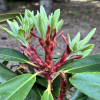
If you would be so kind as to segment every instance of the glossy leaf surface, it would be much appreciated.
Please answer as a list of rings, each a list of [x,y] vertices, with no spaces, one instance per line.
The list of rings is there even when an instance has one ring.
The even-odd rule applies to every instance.
[[[16,77],[17,75],[12,71],[2,64],[0,62],[0,82],[3,83],[12,78]]]
[[[15,62],[28,63],[30,64],[29,59],[20,52],[19,51],[7,48],[0,48],[0,60],[11,61]]]
[[[100,71],[100,54],[96,54],[98,55],[94,55],[87,57],[77,60],[72,63],[69,63],[71,64],[64,66],[66,67],[68,71],[66,72],[71,73],[75,73],[88,72],[96,72]]]
[[[54,100],[52,95],[50,91],[48,89],[46,90],[45,90],[41,99],[42,100]]]
[[[36,76],[38,77],[36,77],[36,81],[39,85],[40,84],[45,87],[47,88],[47,82],[45,77]]]
[[[71,79],[70,77],[70,81],[73,85],[74,86],[83,93],[89,96],[90,97],[95,99],[98,100],[100,99],[100,72],[90,72],[92,73],[86,72],[88,73],[81,73],[74,75]]]
[[[35,83],[28,95],[25,99],[26,100],[40,100],[42,95],[43,95],[43,93],[46,89],[46,88],[36,83]]]
[[[27,95],[32,87],[36,80],[36,76],[35,76],[31,74],[27,74],[19,76],[18,76],[0,85],[0,96],[1,98],[0,99],[3,100],[24,100]]]

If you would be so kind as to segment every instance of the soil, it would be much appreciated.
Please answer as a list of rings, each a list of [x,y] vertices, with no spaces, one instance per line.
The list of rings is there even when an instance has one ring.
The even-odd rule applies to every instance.
[[[94,49],[92,50],[91,54],[96,54],[100,53],[100,49],[99,51],[100,46],[99,42],[100,42],[100,24],[100,2],[83,2],[71,1],[70,3],[66,2],[55,2],[53,3],[54,7],[54,10],[59,9],[60,7],[61,13],[60,19],[63,19],[64,21],[64,23],[62,27],[59,32],[63,30],[63,33],[66,37],[69,32],[71,39],[73,39],[75,35],[79,32],[81,33],[81,39],[83,39],[93,28],[97,28],[97,29],[94,35],[89,42],[90,43],[95,45]],[[39,2],[31,2],[33,3],[25,2],[17,2],[15,3],[9,3],[10,10],[6,12],[2,12],[5,13],[18,12],[22,12],[22,14],[25,10],[26,9],[34,10],[35,14],[38,9],[39,11]],[[6,33],[1,30],[0,31],[0,47],[6,47],[14,49],[19,49],[20,45],[20,41],[19,43],[17,40],[10,36]],[[58,48],[55,49],[55,53],[59,53],[61,54],[65,49],[66,45],[61,37],[57,39],[57,44]],[[38,41],[37,39],[31,39],[33,40],[32,43],[33,46],[36,46]],[[8,28],[10,31],[8,24],[0,24],[4,27]],[[38,47],[37,51],[42,51],[41,47]]]
[[[100,34],[100,2],[96,1],[97,2],[81,2],[73,1],[69,2],[55,2],[53,3],[54,7],[54,11],[55,10],[60,8],[61,12],[61,17],[59,18],[64,20],[64,23],[62,27],[59,32],[63,30],[63,33],[66,37],[69,32],[71,39],[73,39],[75,35],[79,32],[81,33],[81,39],[83,39],[93,28],[97,28],[97,29],[94,35],[89,42],[90,44],[94,44],[95,46],[92,51],[91,54],[91,55],[95,54],[99,54],[100,52]],[[27,2],[18,2],[14,3],[9,3],[10,10],[5,13],[17,12],[22,12],[22,14],[25,10],[26,9],[34,10],[35,14],[38,9],[39,11],[39,2],[25,3]],[[0,31],[0,47],[6,47],[18,50],[20,46],[20,42],[19,42],[15,39],[6,33],[1,30]],[[58,49],[56,46],[55,53],[60,54],[62,54],[66,47],[66,45],[61,37],[57,39],[57,43]],[[34,47],[38,44],[38,40],[33,38],[32,40],[32,44]],[[10,30],[9,26],[6,24],[0,24],[4,27],[8,28]],[[41,47],[38,47],[37,51],[43,51]],[[4,13],[6,12],[2,12]],[[69,94],[68,96],[70,96]]]

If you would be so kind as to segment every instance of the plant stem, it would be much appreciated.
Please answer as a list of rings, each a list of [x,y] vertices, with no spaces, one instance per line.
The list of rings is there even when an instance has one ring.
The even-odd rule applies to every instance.
[[[54,99],[55,100],[53,92],[53,89],[51,81],[50,73],[49,72],[45,75],[46,77],[46,79],[48,83],[48,88],[50,92],[51,92]]]

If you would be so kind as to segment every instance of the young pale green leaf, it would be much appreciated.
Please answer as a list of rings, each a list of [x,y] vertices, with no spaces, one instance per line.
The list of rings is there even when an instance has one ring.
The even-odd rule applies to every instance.
[[[85,57],[89,55],[92,50],[93,49],[87,49],[89,50],[84,50],[86,51],[82,52],[83,57]]]
[[[72,41],[71,46],[74,50],[74,48],[77,49],[77,45],[74,44],[77,44],[79,42],[80,38],[80,33],[79,31],[73,40]]]
[[[41,18],[40,13],[38,16],[38,25],[42,39],[45,40],[46,32],[44,28],[44,25]]]
[[[69,34],[67,34],[68,42],[70,45],[71,43],[71,39]]]
[[[17,36],[18,34],[17,38],[21,43],[27,47],[28,47],[28,42],[29,40],[28,39],[26,40],[25,32],[26,31],[20,28],[18,31]]]
[[[8,29],[1,26],[0,27],[1,29],[10,35],[14,37],[17,37],[13,34],[14,33],[8,30]]]
[[[1,14],[0,17],[0,23],[6,23],[8,21],[6,20],[11,20],[16,19],[16,16],[20,16],[20,14],[18,13],[7,13],[5,14]],[[24,15],[23,13],[22,16]]]
[[[25,32],[24,30],[20,28],[21,29],[19,29],[17,34],[19,39],[25,41],[25,34],[24,36]]]
[[[40,13],[42,17],[47,18],[47,15],[45,10],[43,6],[41,4],[40,9]]]
[[[21,20],[17,15],[16,18],[19,22],[21,25],[22,27],[23,24]]]
[[[0,83],[3,83],[7,81],[12,78],[16,77],[17,75],[12,71],[4,65],[0,63]]]
[[[75,53],[75,55],[83,55],[83,57],[81,58],[88,56],[92,50],[93,49],[90,49],[86,50],[83,52],[80,51]]]
[[[20,52],[19,51],[7,48],[0,48],[0,60],[11,61],[16,62],[27,63],[31,64],[28,58],[25,56]]]
[[[45,90],[41,99],[42,100],[54,100],[52,95],[50,91],[48,89],[46,90]]]
[[[7,21],[7,22],[15,35],[17,35],[17,31],[15,25],[14,27],[14,23],[8,20]]]
[[[71,45],[72,42],[71,41],[70,35],[68,33],[67,35],[69,46],[72,52],[73,50],[73,49]]]
[[[40,12],[42,23],[42,27],[44,28],[45,32],[44,34],[46,34],[48,24],[48,20],[46,12],[43,6],[41,4],[40,8]]]
[[[24,100],[27,95],[32,87],[36,80],[36,76],[31,74],[23,74],[25,75],[21,75],[14,78],[0,85],[0,99],[3,100]]]
[[[66,64],[66,68],[68,72],[69,73],[75,73],[88,72],[99,72],[100,70],[100,66],[99,68],[100,64],[100,54],[96,54],[98,55],[93,55],[88,57],[82,58],[78,60],[74,61],[74,62],[67,65]],[[64,69],[65,69],[65,68],[64,67]]]
[[[89,96],[90,97],[95,99],[98,100],[100,99],[100,72],[90,72],[92,73],[88,72],[86,73],[81,73],[74,75],[71,79],[70,77],[70,82],[79,90],[83,93]]]
[[[79,48],[83,46],[87,43],[88,43],[88,42],[95,32],[96,30],[96,28],[94,28],[84,39],[79,42],[78,47]]]
[[[92,44],[88,44],[80,48],[73,52],[84,51],[90,49],[91,49],[95,46]]]
[[[58,32],[61,27],[62,26],[64,21],[61,19],[57,24],[56,28],[56,32]]]
[[[55,19],[53,15],[51,18],[50,27],[51,25],[51,33],[52,33],[55,26],[54,23],[55,25],[54,21],[55,23]]]
[[[60,14],[60,9],[58,9],[54,12],[55,23],[54,23],[56,27]]]

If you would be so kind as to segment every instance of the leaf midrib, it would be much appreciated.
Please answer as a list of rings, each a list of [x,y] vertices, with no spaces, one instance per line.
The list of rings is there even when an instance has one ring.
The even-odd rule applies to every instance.
[[[79,81],[83,82],[87,84],[87,83],[91,85],[100,86],[100,85],[99,85],[92,83],[80,80],[77,80],[73,79],[74,81],[78,81],[79,83]]]
[[[7,55],[6,53],[6,55],[2,54],[0,54],[0,56],[5,56],[12,57],[16,59],[25,61],[26,62],[30,62],[27,60],[16,57]]]
[[[23,86],[35,76],[33,74],[27,81],[14,91],[7,99],[9,99],[17,90],[18,92],[18,88],[19,89]]]
[[[71,69],[66,69],[69,71],[82,68],[89,66],[96,65],[100,63],[100,62],[98,63],[92,64],[85,66],[75,68]],[[71,68],[71,67],[70,66],[70,68]]]

